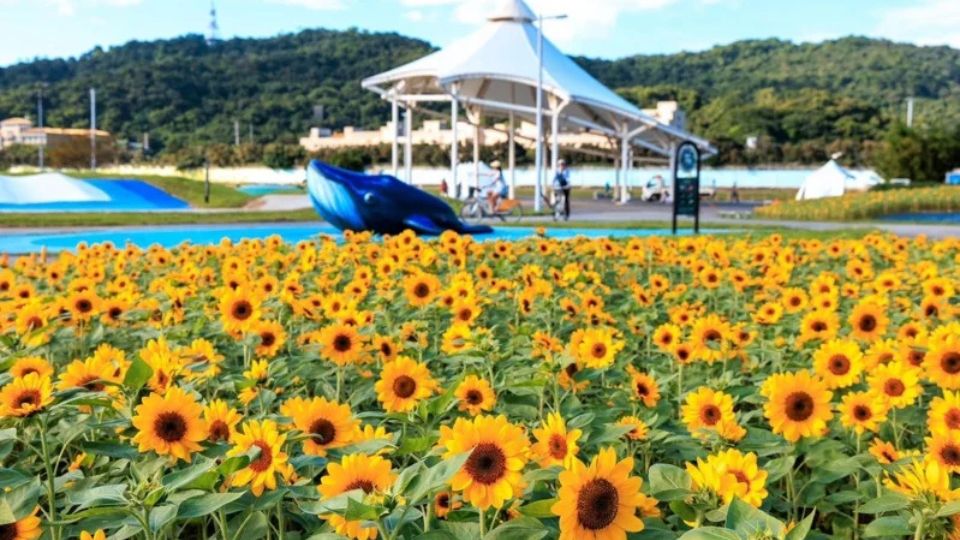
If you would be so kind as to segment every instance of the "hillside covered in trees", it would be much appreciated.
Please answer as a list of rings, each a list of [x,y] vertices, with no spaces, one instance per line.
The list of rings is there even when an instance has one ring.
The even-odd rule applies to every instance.
[[[37,86],[45,82],[47,125],[86,127],[88,120],[87,88],[98,88],[99,125],[125,140],[137,140],[149,131],[154,157],[168,160],[190,153],[202,144],[228,145],[233,139],[233,121],[238,120],[246,143],[252,126],[253,144],[234,160],[261,159],[266,145],[292,144],[314,123],[313,106],[325,105],[324,127],[376,126],[388,117],[388,106],[359,85],[362,78],[433,51],[431,44],[394,34],[347,31],[310,30],[265,39],[233,39],[210,46],[198,35],[98,49],[74,59],[46,59],[0,68],[0,117],[35,115]],[[678,99],[687,112],[689,129],[716,142],[722,150],[718,163],[814,163],[841,149],[850,163],[870,163],[903,113],[906,97],[917,97],[917,124],[951,126],[960,123],[960,50],[944,47],[924,47],[863,38],[847,38],[815,44],[795,44],[779,40],[743,41],[701,52],[664,55],[640,55],[614,60],[575,58],[587,70],[640,106],[650,106],[660,99]],[[751,152],[743,148],[747,136],[759,136],[759,147]]]

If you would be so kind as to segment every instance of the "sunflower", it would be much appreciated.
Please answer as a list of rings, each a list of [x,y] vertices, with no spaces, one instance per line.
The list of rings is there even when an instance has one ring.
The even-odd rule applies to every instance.
[[[877,438],[870,444],[869,452],[881,465],[888,465],[893,463],[902,458],[900,452],[896,449],[892,443]]]
[[[224,327],[229,333],[244,333],[251,329],[259,320],[261,313],[261,309],[259,297],[254,292],[243,287],[238,287],[234,289],[227,289],[219,299],[219,309]]]
[[[137,443],[140,453],[152,450],[161,455],[170,455],[174,461],[180,459],[189,462],[193,452],[201,450],[200,442],[207,438],[206,423],[201,419],[202,409],[192,395],[177,387],[171,387],[163,394],[153,393],[142,401],[136,408],[136,413],[132,419],[132,424],[138,431],[132,440]]]
[[[435,297],[441,288],[439,279],[435,276],[425,273],[418,273],[405,278],[403,284],[406,297],[411,306],[418,307],[422,307],[428,305]]]
[[[458,418],[452,427],[441,426],[438,445],[444,449],[445,459],[470,451],[470,456],[461,468],[450,480],[452,489],[462,493],[464,499],[480,510],[485,510],[490,507],[501,508],[507,500],[521,495],[524,484],[522,471],[526,463],[530,445],[522,427],[509,423],[505,416],[494,416],[481,415],[470,420]]]
[[[286,333],[283,326],[279,323],[275,321],[262,321],[253,325],[251,331],[259,337],[259,342],[254,353],[263,358],[273,358],[284,345],[286,338]]]
[[[23,377],[17,377],[0,389],[0,416],[7,417],[21,417],[30,416],[44,409],[53,402],[52,393],[52,385],[50,377],[44,377],[36,373],[29,373]]]
[[[451,511],[462,507],[462,503],[458,500],[456,500],[454,495],[452,492],[444,490],[439,492],[435,495],[433,504],[434,514],[440,519],[444,519],[449,513]]]
[[[951,431],[960,431],[960,392],[956,392],[944,391],[942,397],[936,397],[930,402],[928,410],[928,418],[927,422],[929,431],[934,434],[939,434]]]
[[[839,321],[835,312],[813,311],[806,314],[801,321],[801,332],[797,342],[801,345],[809,341],[818,340],[825,341],[835,338],[839,327]]]
[[[31,302],[17,311],[14,327],[19,336],[26,339],[26,343],[30,346],[38,346],[46,343],[48,339],[47,332],[43,331],[48,327],[48,311],[43,305]]]
[[[378,336],[374,338],[372,345],[372,350],[378,354],[382,362],[386,363],[395,360],[401,351],[402,353],[402,348],[399,344],[389,337],[385,336]]]
[[[349,405],[326,400],[322,397],[315,397],[311,399],[294,398],[285,402],[281,409],[282,414],[291,418],[295,427],[300,431],[308,436],[303,443],[303,453],[310,455],[325,456],[327,450],[342,447],[352,442],[355,430],[359,427],[359,421],[354,418]]]
[[[798,288],[788,288],[783,291],[781,298],[781,304],[787,313],[796,313],[804,309],[807,305],[809,298],[806,292]]]
[[[107,540],[106,532],[102,529],[98,529],[92,533],[85,531],[80,532],[79,540]]]
[[[82,388],[91,392],[104,392],[111,395],[117,392],[117,386],[122,380],[118,375],[116,368],[110,360],[102,356],[93,356],[83,360],[76,360],[68,364],[58,379],[57,388],[62,391],[74,388]]]
[[[745,454],[735,449],[729,449],[716,454],[708,456],[705,462],[699,458],[695,464],[687,463],[686,468],[692,479],[696,490],[706,489],[713,492],[723,500],[724,504],[729,504],[735,496],[755,507],[760,507],[768,494],[765,485],[768,473],[758,467],[756,454],[749,452]]]
[[[885,308],[873,302],[860,302],[852,311],[848,319],[848,321],[852,328],[852,333],[854,337],[863,341],[871,342],[881,338],[885,333],[889,323],[889,319],[885,312]]]
[[[319,342],[321,346],[321,356],[339,366],[343,366],[359,361],[363,352],[363,341],[362,337],[353,326],[336,323],[319,330]]]
[[[844,388],[859,382],[863,367],[862,354],[856,342],[848,340],[832,340],[822,344],[813,355],[813,365],[815,373],[823,379],[829,389]]]
[[[767,302],[757,308],[753,315],[753,319],[757,324],[766,325],[772,325],[777,323],[781,319],[783,312],[783,308],[781,304],[773,302]]]
[[[231,440],[236,430],[236,426],[242,419],[241,415],[224,401],[218,399],[210,402],[203,410],[203,418],[206,424],[207,436],[207,440],[211,442],[227,442]]]
[[[472,349],[473,343],[473,332],[468,324],[462,323],[452,323],[443,334],[441,340],[441,350],[444,354],[451,355],[457,355]]]
[[[579,450],[577,443],[583,432],[578,429],[568,430],[565,421],[559,413],[555,412],[550,414],[540,427],[532,430],[536,441],[530,449],[537,458],[541,466],[545,468],[557,465],[567,468],[571,467]]]
[[[694,354],[696,358],[711,364],[728,358],[731,351],[729,339],[731,325],[718,316],[712,314],[696,320],[691,330],[690,341],[694,349]]]
[[[91,290],[85,290],[72,293],[67,300],[67,308],[70,314],[70,320],[74,323],[87,323],[97,315],[101,301],[97,295]]]
[[[41,377],[51,377],[54,373],[54,368],[48,361],[43,358],[34,356],[29,356],[17,359],[10,368],[8,372],[13,378],[20,378],[32,373],[38,374]]]
[[[598,369],[606,368],[613,364],[616,355],[624,346],[623,342],[614,338],[612,331],[604,328],[594,328],[583,331],[574,351],[578,360],[588,367]]]
[[[331,463],[327,465],[327,474],[322,478],[318,489],[324,501],[345,493],[356,490],[362,491],[365,495],[372,495],[384,492],[392,485],[396,477],[392,471],[390,462],[380,456],[369,456],[362,454],[345,455],[339,463]],[[369,540],[377,537],[377,529],[359,520],[348,520],[338,514],[328,514],[324,516],[337,534],[359,540]]]
[[[949,431],[938,434],[926,438],[927,454],[950,472],[960,472],[960,432],[954,431]]]
[[[387,412],[407,412],[413,410],[417,405],[419,401],[428,397],[436,391],[438,386],[432,377],[426,365],[404,356],[400,356],[393,362],[386,364],[383,368],[379,379],[375,385],[378,400]]]
[[[863,357],[864,369],[869,371],[879,365],[886,364],[894,360],[898,353],[898,344],[894,339],[875,340],[865,352]]]
[[[707,386],[703,386],[688,394],[685,403],[681,409],[681,417],[689,432],[696,438],[701,438],[705,435],[702,430],[716,431],[721,424],[735,419],[733,407],[733,397],[721,391],[715,391]]]
[[[950,485],[950,472],[936,461],[929,457],[924,458],[916,458],[910,463],[884,479],[884,484],[888,489],[915,499],[922,499],[931,496],[942,501],[955,500],[960,497],[960,490],[951,490]]]
[[[638,371],[631,366],[628,366],[627,370],[631,377],[631,387],[633,395],[638,399],[641,400],[646,407],[655,407],[660,397],[659,385],[651,375]]]
[[[868,385],[872,391],[885,397],[892,408],[904,408],[915,402],[923,390],[920,384],[918,370],[900,361],[896,361],[876,367],[868,377]]]
[[[225,454],[230,457],[246,455],[256,447],[260,452],[247,466],[233,474],[228,485],[237,487],[248,485],[255,496],[259,497],[265,489],[274,490],[277,486],[277,474],[287,481],[293,476],[293,468],[288,462],[288,457],[282,448],[287,436],[279,434],[276,423],[271,420],[252,420],[244,423],[241,431],[236,432],[233,440],[234,446]]]
[[[616,425],[619,427],[627,427],[631,429],[625,433],[626,437],[632,440],[643,440],[647,437],[649,429],[646,423],[642,420],[635,416],[624,416],[617,421]]]
[[[220,364],[224,361],[224,356],[217,351],[213,343],[205,339],[199,338],[192,341],[189,346],[179,350],[178,356],[186,363],[186,367],[184,375],[186,380],[191,381],[197,379],[208,379],[217,376],[221,371]]]
[[[0,525],[0,538],[7,540],[34,540],[40,538],[43,532],[40,519],[36,516],[39,506],[31,513],[13,522]]]
[[[952,336],[942,341],[936,340],[930,340],[929,348],[924,357],[924,365],[928,378],[942,388],[953,390],[960,389],[960,338]]]
[[[468,412],[474,416],[482,413],[491,411],[496,403],[496,397],[489,382],[475,375],[469,375],[457,387],[454,392],[454,396],[459,400],[459,410]]]
[[[866,431],[878,432],[879,428],[887,419],[888,406],[885,399],[879,398],[874,394],[869,392],[852,392],[843,396],[840,411],[841,424],[845,427],[853,429],[860,436]]]
[[[577,460],[573,462],[573,467],[560,473],[557,502],[550,509],[559,518],[560,540],[576,540],[586,538],[612,540],[624,540],[629,533],[635,533],[644,529],[644,522],[636,515],[647,499],[641,492],[642,479],[631,475],[633,468],[633,458],[626,458],[618,462],[615,450],[609,447],[601,449],[588,466]]]
[[[775,384],[764,382],[764,391],[768,399],[764,407],[764,413],[775,433],[783,435],[789,442],[796,442],[802,437],[820,437],[827,428],[827,423],[832,417],[830,402],[832,395],[823,381],[805,371],[776,375]]]
[[[670,351],[674,344],[678,342],[681,337],[681,331],[679,327],[670,323],[666,323],[657,327],[652,336],[653,342],[659,348],[664,351]]]

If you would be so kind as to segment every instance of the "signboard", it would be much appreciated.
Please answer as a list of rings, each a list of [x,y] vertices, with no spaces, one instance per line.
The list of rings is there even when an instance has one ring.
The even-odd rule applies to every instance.
[[[673,162],[673,205],[672,228],[674,235],[677,230],[677,217],[681,215],[694,217],[694,231],[699,233],[700,188],[700,153],[698,147],[693,142],[684,142],[677,147]]]

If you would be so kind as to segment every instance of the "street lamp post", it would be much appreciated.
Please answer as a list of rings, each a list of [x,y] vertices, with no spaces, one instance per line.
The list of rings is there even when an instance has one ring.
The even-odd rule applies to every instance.
[[[534,210],[539,213],[542,209],[542,177],[543,155],[543,40],[543,27],[544,21],[566,19],[566,15],[545,16],[538,14],[538,43],[537,47],[538,67],[536,102],[536,136],[535,157],[536,179],[534,199]]]
[[[43,97],[43,93],[44,89],[47,85],[47,83],[40,83],[38,86],[38,101],[37,105],[38,109],[38,127],[40,131],[40,135],[41,139],[38,146],[38,166],[41,171],[44,169],[44,165],[45,135],[43,134],[44,120]]]

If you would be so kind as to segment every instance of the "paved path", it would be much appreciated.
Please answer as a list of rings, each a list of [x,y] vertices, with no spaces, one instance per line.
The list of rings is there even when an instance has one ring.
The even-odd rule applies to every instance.
[[[258,198],[250,202],[245,208],[246,210],[261,211],[280,211],[301,210],[312,206],[307,195],[303,194],[269,194]]]

